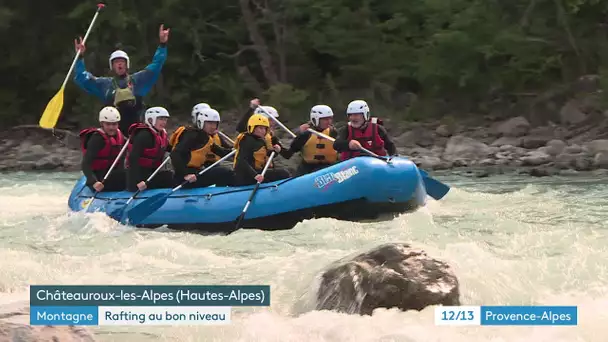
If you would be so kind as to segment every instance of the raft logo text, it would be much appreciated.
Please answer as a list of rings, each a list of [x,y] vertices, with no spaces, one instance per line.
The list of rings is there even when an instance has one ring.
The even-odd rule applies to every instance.
[[[322,175],[315,178],[314,182],[314,186],[320,189],[324,189],[328,188],[331,184],[336,183],[341,183],[360,173],[356,166],[352,166],[352,167],[336,172],[327,173]]]

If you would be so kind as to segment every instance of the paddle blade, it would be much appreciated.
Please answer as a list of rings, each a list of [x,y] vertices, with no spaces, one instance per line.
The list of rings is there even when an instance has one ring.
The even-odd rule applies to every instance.
[[[39,122],[40,127],[49,129],[54,128],[57,122],[61,112],[63,106],[64,94],[64,88],[63,85],[55,95],[49,102],[46,107]]]
[[[107,213],[108,216],[117,221],[122,221],[123,216],[125,212],[127,205],[125,205],[112,211]]]
[[[125,216],[129,223],[134,225],[139,223],[160,208],[167,200],[170,196],[172,192],[171,192],[157,194],[145,200],[139,204],[133,207],[127,211]]]
[[[449,186],[429,176],[428,173],[423,170],[420,170],[427,193],[429,195],[436,200],[440,200],[449,192],[450,188]]]

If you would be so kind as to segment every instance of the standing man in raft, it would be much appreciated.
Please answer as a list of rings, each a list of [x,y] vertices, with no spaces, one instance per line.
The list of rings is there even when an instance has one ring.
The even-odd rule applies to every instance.
[[[109,66],[114,75],[110,77],[96,77],[86,70],[83,56],[86,48],[81,39],[75,41],[76,50],[81,50],[80,56],[75,66],[74,82],[87,93],[96,96],[105,106],[115,106],[121,114],[120,130],[126,135],[131,125],[140,121],[144,106],[142,98],[148,94],[158,78],[167,57],[167,44],[170,29],[165,29],[161,23],[159,30],[159,37],[160,43],[154,55],[152,62],[143,70],[130,74],[130,59],[126,52],[119,50],[114,51],[109,58]]]

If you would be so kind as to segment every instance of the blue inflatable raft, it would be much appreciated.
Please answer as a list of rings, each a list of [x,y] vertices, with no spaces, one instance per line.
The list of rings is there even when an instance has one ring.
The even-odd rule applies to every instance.
[[[261,184],[242,223],[242,228],[268,230],[291,229],[301,220],[325,217],[348,221],[361,221],[391,219],[402,213],[413,211],[425,204],[427,195],[423,179],[426,175],[411,161],[405,158],[397,157],[390,163],[372,157],[362,156],[342,162],[310,174],[274,182]],[[235,223],[255,186],[237,187],[211,187],[192,189],[181,189],[173,193],[161,207],[135,226],[151,228],[167,225],[170,229],[189,230],[200,230],[210,232],[227,232],[234,228]],[[110,213],[124,206],[133,193],[127,191],[99,193],[87,208],[87,212],[98,211]],[[72,211],[82,211],[95,193],[86,186],[84,175],[75,185],[69,198],[69,206]],[[167,189],[152,189],[141,192],[126,208],[132,208],[151,196],[161,193],[167,193]]]

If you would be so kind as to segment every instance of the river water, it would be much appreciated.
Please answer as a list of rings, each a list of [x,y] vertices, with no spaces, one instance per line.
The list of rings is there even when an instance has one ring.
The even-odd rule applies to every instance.
[[[499,176],[477,179],[453,176],[437,177],[453,186],[451,191],[440,203],[430,199],[427,207],[389,222],[360,224],[321,219],[303,222],[292,230],[279,232],[239,231],[228,237],[165,231],[137,230],[117,224],[102,214],[70,214],[67,210],[67,198],[78,173],[14,173],[0,175],[0,303],[28,299],[28,284],[271,284],[271,308],[246,308],[233,311],[232,324],[224,326],[167,327],[110,327],[93,329],[99,341],[550,341],[607,341],[608,332],[608,181],[598,177],[552,178],[520,178],[513,176]],[[432,307],[418,312],[399,312],[395,310],[378,310],[370,317],[311,311],[309,298],[314,292],[315,278],[323,267],[335,260],[389,242],[409,242],[452,264],[460,282],[462,303],[470,305],[578,305],[578,327],[435,327]]]

